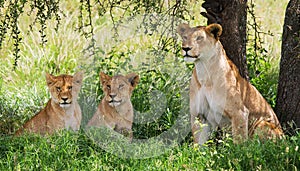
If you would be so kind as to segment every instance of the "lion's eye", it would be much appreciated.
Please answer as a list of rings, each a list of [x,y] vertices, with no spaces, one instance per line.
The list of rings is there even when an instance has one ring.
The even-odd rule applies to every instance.
[[[109,89],[110,91],[111,87],[110,85],[109,85],[107,85],[107,89]]]
[[[183,40],[187,40],[187,36],[183,36]]]
[[[72,90],[72,86],[68,86],[68,89],[71,90]]]
[[[61,88],[60,87],[56,87],[56,89],[59,93],[61,90]]]
[[[203,39],[203,37],[201,36],[197,36],[196,40],[198,41]]]
[[[123,88],[124,86],[124,84],[120,84],[122,85],[119,85],[119,89]]]

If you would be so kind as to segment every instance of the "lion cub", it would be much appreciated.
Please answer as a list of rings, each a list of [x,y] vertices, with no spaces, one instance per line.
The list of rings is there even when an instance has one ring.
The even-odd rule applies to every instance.
[[[78,95],[82,84],[83,76],[83,72],[77,72],[74,76],[68,75],[64,75],[54,76],[50,74],[46,73],[46,80],[49,91],[51,95],[51,99],[47,103],[46,107],[24,124],[14,135],[19,135],[25,132],[31,133],[48,134],[54,133],[55,131],[66,128],[67,129],[71,129],[75,131],[79,129],[80,127],[82,116],[80,107],[77,101]]]
[[[256,134],[262,138],[282,137],[283,132],[279,122],[274,112],[271,107],[255,87],[251,85],[248,81],[241,77],[237,68],[227,56],[219,38],[222,32],[222,27],[218,24],[213,24],[206,26],[191,27],[187,24],[180,24],[177,30],[182,38],[182,51],[185,61],[194,62],[195,66],[192,75],[190,86],[190,107],[192,131],[195,143],[202,144],[207,141],[212,131],[223,127],[231,126],[234,141],[239,142],[244,140],[249,136]]]
[[[88,123],[86,127],[90,127],[94,126],[97,127],[104,126],[109,128],[131,139],[133,135],[132,130],[133,116],[133,107],[130,99],[133,90],[139,82],[139,76],[134,73],[129,74],[125,76],[121,75],[118,75],[111,77],[101,72],[100,75],[100,80],[104,93],[104,97],[100,103],[97,110],[94,115]]]

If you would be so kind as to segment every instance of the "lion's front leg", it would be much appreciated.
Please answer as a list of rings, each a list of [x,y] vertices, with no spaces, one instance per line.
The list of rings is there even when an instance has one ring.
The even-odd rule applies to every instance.
[[[122,128],[116,131],[118,132],[124,136],[130,139],[131,141],[133,138],[133,133],[131,129],[127,128]]]
[[[200,122],[199,118],[195,116],[191,116],[191,123],[193,138],[195,144],[198,144],[199,143],[200,135],[200,131],[199,133],[200,127]]]
[[[122,121],[116,124],[115,128],[113,129],[117,132],[130,139],[131,141],[133,138],[132,123],[133,122],[125,119],[122,119]]]
[[[191,118],[191,122],[193,138],[195,144],[203,145],[209,138],[211,134],[211,126],[203,116],[204,115],[194,114],[192,112]]]
[[[248,138],[248,120],[249,112],[247,108],[245,106],[242,110],[241,108],[236,115],[232,116],[232,131],[234,143],[238,143],[244,141]]]
[[[199,123],[198,122],[199,128],[199,129],[195,131],[195,136],[196,134],[195,138],[197,139],[197,144],[202,145],[207,142],[210,137],[212,131],[211,126],[208,122],[204,121],[203,121]]]

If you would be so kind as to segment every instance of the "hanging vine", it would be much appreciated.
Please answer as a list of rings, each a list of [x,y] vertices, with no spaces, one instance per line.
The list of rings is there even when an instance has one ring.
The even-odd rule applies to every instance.
[[[148,20],[150,15],[155,14],[159,14],[162,16],[168,16],[172,22],[176,18],[184,18],[185,14],[190,14],[186,8],[187,0],[173,0],[168,1],[162,0],[104,0],[80,0],[78,20],[78,31],[87,39],[92,39],[90,47],[95,50],[95,41],[93,37],[94,33],[94,24],[92,18],[97,14],[93,13],[95,10],[100,17],[108,13],[113,23],[114,29],[117,37],[118,26],[122,23],[124,18],[129,16],[133,17],[141,14],[148,18],[144,18],[143,27],[150,32],[147,34],[151,34],[150,30],[152,31],[157,31],[157,26],[162,24],[161,18]],[[54,28],[57,32],[64,12],[60,8],[61,0],[10,0],[8,1],[0,1],[0,48],[2,48],[3,42],[7,40],[6,37],[12,37],[13,44],[14,48],[13,52],[14,58],[14,68],[18,68],[18,61],[20,57],[19,53],[20,51],[20,45],[22,42],[22,37],[18,23],[21,15],[35,16],[29,27],[28,32],[32,30],[33,26],[38,25],[41,41],[40,43],[43,47],[47,42],[47,36],[45,31],[47,27],[47,21],[53,19],[56,21],[56,27]],[[164,49],[172,40],[163,39],[163,35],[158,45]],[[174,28],[174,22],[165,29]],[[116,10],[121,12],[116,14]],[[25,12],[25,6],[28,7]]]
[[[249,15],[250,15],[248,20],[247,27],[247,36],[248,44],[250,45],[250,49],[248,49],[247,62],[248,60],[248,68],[250,72],[249,74],[253,76],[250,77],[258,77],[262,70],[265,70],[271,67],[270,66],[269,59],[267,55],[267,50],[263,47],[264,43],[263,40],[262,35],[266,35],[273,36],[273,34],[272,33],[268,33],[261,31],[261,27],[258,22],[255,13],[255,5],[253,1],[254,0],[250,0],[248,4],[247,10]],[[259,65],[263,65],[263,67],[261,66]]]

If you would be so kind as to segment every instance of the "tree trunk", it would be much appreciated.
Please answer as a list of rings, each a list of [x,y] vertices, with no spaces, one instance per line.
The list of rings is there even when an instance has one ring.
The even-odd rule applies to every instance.
[[[300,42],[300,0],[290,0],[287,7],[286,11],[284,24],[283,28],[282,43],[282,47],[279,78],[278,89],[275,110],[278,117],[281,123],[287,127],[287,134],[294,134],[295,127],[300,128]],[[293,125],[290,124],[292,121]]]
[[[203,12],[200,14],[208,19],[208,24],[215,23],[221,24],[223,31],[222,35],[220,39],[223,46],[228,56],[238,68],[240,73],[242,77],[246,78],[248,81],[248,73],[246,59],[246,35],[247,13],[247,0],[206,0],[201,6],[206,9],[207,12]]]

